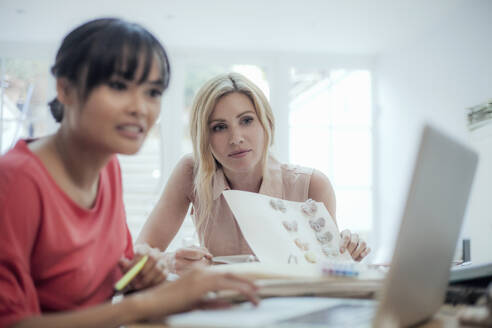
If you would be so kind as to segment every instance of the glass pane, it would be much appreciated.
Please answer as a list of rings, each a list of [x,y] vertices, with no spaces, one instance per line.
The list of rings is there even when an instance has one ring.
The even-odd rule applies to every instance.
[[[331,73],[332,81],[331,95],[333,99],[330,104],[333,108],[332,125],[342,125],[368,127],[372,125],[371,104],[371,86],[370,75],[368,71],[354,71],[338,70]]]
[[[55,125],[47,106],[48,98],[48,91],[50,84],[49,66],[48,62],[39,60],[17,59],[4,58],[2,61],[4,73],[0,80],[0,84],[3,89],[0,113],[0,130],[2,134],[0,148],[2,154],[6,151],[20,138],[35,137],[45,135],[54,131]]]
[[[290,158],[290,162],[297,165],[316,168],[330,177],[333,173],[333,146],[331,134],[331,130],[321,126],[296,125],[290,127],[290,143],[289,148]],[[314,140],[312,136],[316,136]]]
[[[372,224],[373,220],[372,215],[372,191],[369,189],[348,189],[338,188],[336,191],[337,207],[336,213],[339,230],[348,229],[355,232],[368,231],[372,229]]]
[[[293,69],[291,72],[291,78],[292,86],[290,94],[290,112],[289,121],[291,126],[321,126],[325,127],[331,124],[333,117],[332,109],[335,107],[332,105],[333,99],[331,88],[331,84],[330,73],[322,70],[310,72],[300,72],[299,70]]]
[[[370,187],[372,184],[372,132],[369,130],[335,128],[332,133],[333,155],[333,181],[336,186],[359,186]]]
[[[372,229],[372,123],[371,76],[369,71],[357,70],[301,70],[294,67],[291,71],[291,81],[289,127],[290,135],[289,158],[292,163],[315,168],[326,174],[333,184],[337,198],[337,216],[341,228],[348,228],[359,231]]]
[[[303,73],[293,69],[291,73],[291,78],[293,85],[291,92],[291,101],[290,106],[291,110],[290,119],[290,124],[302,125],[306,124],[311,125],[329,126],[330,125],[343,125],[369,127],[372,125],[371,105],[371,92],[370,73],[367,71],[357,71],[335,70],[328,73],[324,71]]]
[[[160,154],[160,128],[157,123],[149,133],[148,137],[142,147],[136,155],[118,155],[122,170],[123,188],[123,195],[128,225],[133,238],[136,239],[142,227],[154,206],[160,196],[161,189]]]

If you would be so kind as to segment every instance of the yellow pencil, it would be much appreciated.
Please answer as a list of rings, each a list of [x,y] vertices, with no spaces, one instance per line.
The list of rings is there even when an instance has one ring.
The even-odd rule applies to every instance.
[[[126,273],[122,278],[118,280],[114,287],[115,291],[120,291],[124,289],[130,282],[130,281],[134,279],[137,274],[141,271],[145,264],[148,259],[148,255],[145,255],[128,271]]]

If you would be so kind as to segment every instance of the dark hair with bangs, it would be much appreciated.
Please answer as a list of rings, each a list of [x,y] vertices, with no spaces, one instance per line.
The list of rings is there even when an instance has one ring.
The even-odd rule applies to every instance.
[[[55,78],[64,77],[78,87],[80,97],[85,101],[93,88],[110,80],[113,75],[118,75],[128,80],[136,80],[140,84],[147,79],[153,61],[156,55],[160,63],[162,85],[165,90],[168,86],[170,77],[170,67],[167,54],[163,46],[150,32],[140,25],[115,18],[102,18],[87,22],[76,28],[64,38],[56,56],[56,61],[51,70]],[[51,112],[57,122],[61,122],[63,118],[63,106],[56,98],[49,103]],[[144,65],[141,76],[135,76],[139,65]]]

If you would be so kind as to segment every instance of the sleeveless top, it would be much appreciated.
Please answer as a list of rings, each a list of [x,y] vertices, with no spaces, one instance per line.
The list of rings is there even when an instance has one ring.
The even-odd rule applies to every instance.
[[[218,169],[213,179],[212,184],[213,205],[211,217],[203,222],[200,227],[197,226],[198,218],[196,217],[197,212],[192,210],[192,217],[196,226],[200,244],[205,247],[215,256],[220,256],[246,254],[254,254],[244,237],[235,218],[224,197],[222,191],[230,189],[222,169]],[[302,202],[308,199],[309,184],[313,170],[314,169],[280,163],[270,155],[260,189],[258,193],[286,200]],[[196,198],[193,194],[191,198],[194,207],[196,207]],[[257,228],[261,231],[261,226]]]

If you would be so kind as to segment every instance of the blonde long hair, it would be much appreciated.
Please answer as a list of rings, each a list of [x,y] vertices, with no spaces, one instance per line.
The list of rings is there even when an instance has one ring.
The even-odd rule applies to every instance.
[[[216,160],[212,154],[210,143],[209,119],[216,105],[220,99],[226,95],[236,92],[246,95],[250,99],[254,106],[259,121],[262,126],[265,133],[265,145],[262,154],[262,164],[264,172],[269,149],[269,146],[273,144],[274,128],[274,119],[271,107],[262,91],[253,83],[244,76],[238,73],[228,73],[219,75],[211,79],[202,86],[195,97],[191,110],[190,125],[190,131],[193,148],[194,168],[194,190],[196,201],[196,207],[197,229],[201,226],[206,219],[212,215],[213,206],[212,183],[216,170],[220,167],[220,163]]]

